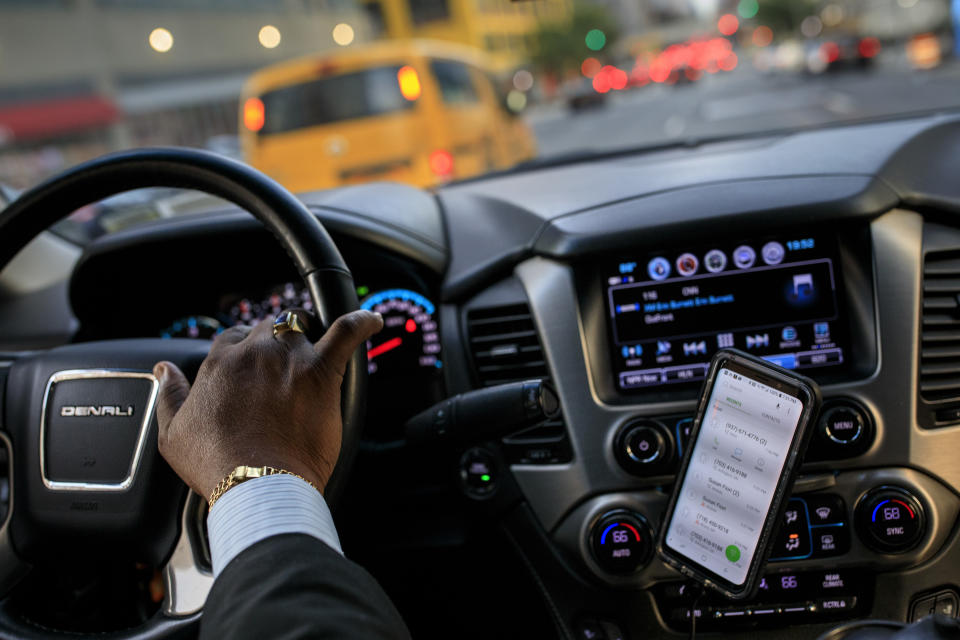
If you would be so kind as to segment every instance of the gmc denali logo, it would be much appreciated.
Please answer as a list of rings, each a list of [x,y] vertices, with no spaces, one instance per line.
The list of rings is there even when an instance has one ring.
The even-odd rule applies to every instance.
[[[69,406],[61,406],[60,415],[64,417],[85,417],[89,416],[114,417],[128,417],[134,415],[134,406],[128,405],[125,410],[122,406],[112,405],[88,406]]]

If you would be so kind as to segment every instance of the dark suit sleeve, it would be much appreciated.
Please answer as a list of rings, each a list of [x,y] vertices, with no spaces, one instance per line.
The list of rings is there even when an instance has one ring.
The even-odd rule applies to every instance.
[[[230,562],[215,581],[205,607],[201,623],[200,640],[280,639],[324,638],[405,639],[410,637],[404,622],[388,597],[373,577],[363,569],[312,536],[300,534],[285,534],[266,539],[245,550]]]

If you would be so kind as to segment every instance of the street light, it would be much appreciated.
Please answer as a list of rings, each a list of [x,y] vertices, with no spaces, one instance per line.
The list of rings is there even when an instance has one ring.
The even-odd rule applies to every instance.
[[[148,38],[148,42],[151,48],[160,53],[165,53],[171,50],[174,42],[171,32],[165,28],[159,27],[152,30]]]
[[[264,48],[271,49],[275,48],[281,43],[281,34],[277,27],[268,24],[263,26],[260,30],[258,36],[259,42]]]

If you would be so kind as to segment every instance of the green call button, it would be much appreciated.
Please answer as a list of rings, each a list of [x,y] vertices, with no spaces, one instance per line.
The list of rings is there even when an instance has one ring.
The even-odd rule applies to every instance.
[[[726,557],[730,562],[734,563],[738,561],[741,557],[741,553],[739,547],[731,544],[726,547],[725,552]]]

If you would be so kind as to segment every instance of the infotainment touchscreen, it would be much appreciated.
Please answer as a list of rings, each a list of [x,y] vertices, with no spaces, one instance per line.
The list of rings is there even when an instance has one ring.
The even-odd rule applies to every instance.
[[[845,318],[841,317],[836,241],[823,237],[769,237],[756,240],[725,242],[682,249],[643,253],[610,263],[604,273],[612,349],[611,356],[617,387],[622,391],[647,391],[667,385],[698,384],[704,377],[711,357],[719,348],[735,347],[771,361],[787,369],[805,370],[808,375],[824,368],[842,369],[848,352]]]

